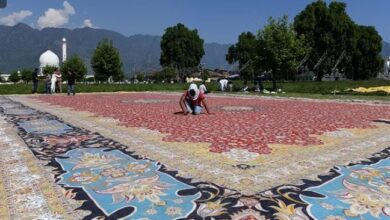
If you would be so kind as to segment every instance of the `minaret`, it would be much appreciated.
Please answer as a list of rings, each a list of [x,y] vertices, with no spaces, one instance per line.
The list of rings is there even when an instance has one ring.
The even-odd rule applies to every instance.
[[[62,38],[62,62],[65,62],[67,58],[67,49],[66,38],[64,38],[66,37]]]

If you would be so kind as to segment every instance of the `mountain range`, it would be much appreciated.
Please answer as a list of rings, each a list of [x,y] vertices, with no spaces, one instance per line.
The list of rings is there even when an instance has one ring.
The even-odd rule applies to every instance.
[[[383,41],[382,54],[384,56],[388,58],[389,56],[390,58],[390,43]]]
[[[22,23],[12,26],[0,26],[0,72],[9,73],[15,70],[23,68],[30,68],[39,66],[39,56],[48,49],[52,50],[55,53],[61,58],[62,53],[61,48],[61,40],[64,36],[67,40],[67,46],[68,56],[75,54],[80,55],[89,68],[91,74],[90,62],[93,52],[100,41],[106,38],[111,39],[115,47],[119,49],[123,64],[123,69],[126,75],[131,75],[137,72],[151,72],[160,69],[159,61],[160,53],[160,44],[161,36],[139,35],[135,35],[127,37],[117,32],[101,29],[87,28],[77,28],[72,30],[63,28],[45,28],[40,31]],[[225,59],[229,44],[205,43],[205,54],[201,62],[204,67],[212,69],[230,69],[233,67],[227,63]]]
[[[117,32],[103,29],[86,28],[77,28],[72,30],[63,28],[45,28],[41,30],[35,29],[23,23],[20,23],[14,26],[4,26],[0,25],[0,72],[5,73],[9,73],[15,70],[23,68],[31,68],[39,66],[39,57],[45,50],[49,49],[61,57],[61,38],[66,37],[68,44],[68,56],[74,54],[80,55],[89,68],[89,73],[92,73],[90,65],[90,60],[93,52],[99,42],[106,38],[111,39],[117,49],[118,48],[122,59],[124,73],[128,76],[138,72],[150,72],[155,71],[161,68],[159,64],[161,36],[141,35],[125,36]],[[230,44],[209,43],[205,43],[205,54],[201,62],[204,67],[211,69],[222,69],[229,70],[234,68],[226,62],[225,57]],[[390,57],[390,44],[384,41],[383,45],[382,56]]]

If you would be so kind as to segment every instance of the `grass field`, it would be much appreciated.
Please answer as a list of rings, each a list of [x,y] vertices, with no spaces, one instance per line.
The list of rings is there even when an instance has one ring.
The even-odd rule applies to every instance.
[[[366,81],[344,81],[322,82],[314,82],[310,81],[298,82],[291,82],[277,83],[278,88],[280,88],[286,93],[280,94],[266,95],[269,96],[298,97],[336,99],[367,99],[386,100],[390,101],[390,96],[383,92],[372,94],[357,94],[350,92],[345,92],[346,89],[361,87],[390,86],[390,81],[382,80],[370,80]],[[184,83],[168,84],[160,84],[76,84],[76,92],[80,93],[101,92],[137,91],[182,91],[188,89],[188,84]],[[31,84],[2,84],[0,87],[0,94],[30,94],[32,86]],[[243,81],[233,81],[234,91],[238,93],[244,86]],[[217,81],[206,85],[209,91],[214,92],[218,92],[219,88]],[[38,93],[44,93],[44,87],[42,83],[40,83],[38,89]],[[269,90],[272,86],[272,82],[265,82],[264,87]],[[252,82],[248,82],[248,86],[253,89],[255,85]],[[63,92],[66,92],[66,85],[63,85]],[[338,91],[336,95],[334,91]],[[259,94],[253,92],[252,94]]]

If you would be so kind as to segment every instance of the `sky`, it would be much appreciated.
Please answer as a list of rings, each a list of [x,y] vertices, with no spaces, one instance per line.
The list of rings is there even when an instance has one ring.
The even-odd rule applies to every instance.
[[[265,25],[270,16],[277,17],[288,15],[291,20],[312,1],[308,0],[66,0],[8,0],[7,7],[0,10],[0,24],[12,26],[21,21],[35,28],[40,29],[47,27],[64,27],[69,29],[84,27],[101,28],[116,31],[126,36],[138,34],[163,35],[165,29],[180,22],[192,29],[196,28],[205,42],[230,43],[235,43],[239,34],[245,31],[257,32]],[[390,42],[390,35],[389,20],[387,16],[390,6],[390,0],[344,0],[347,4],[347,12],[357,24],[375,26],[385,41]]]

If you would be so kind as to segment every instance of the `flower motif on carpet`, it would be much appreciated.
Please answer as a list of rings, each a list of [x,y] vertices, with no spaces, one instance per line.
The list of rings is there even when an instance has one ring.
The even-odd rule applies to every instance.
[[[314,135],[321,135],[327,132],[333,132],[342,129],[360,129],[377,128],[372,123],[376,118],[390,118],[390,106],[355,104],[289,100],[272,100],[230,97],[206,97],[211,111],[216,114],[210,115],[202,114],[196,117],[185,117],[179,114],[173,114],[181,109],[177,103],[179,96],[148,93],[127,93],[129,94],[97,95],[80,95],[71,99],[45,96],[38,97],[39,100],[55,105],[70,107],[78,111],[88,111],[96,115],[115,119],[122,125],[130,127],[145,128],[167,134],[163,140],[167,142],[205,142],[210,143],[209,150],[216,153],[228,152],[232,149],[242,149],[261,154],[270,154],[272,151],[271,144],[308,147],[324,143]],[[128,104],[132,102],[130,112]],[[134,102],[138,100],[143,100],[138,103]],[[143,103],[148,103],[147,108]]]
[[[14,115],[30,115],[36,113],[36,111],[29,108],[22,107],[16,108],[5,108],[4,111],[5,114]]]
[[[0,107],[6,110],[6,109],[10,109],[17,108],[21,107],[21,104],[20,103],[8,102],[5,101],[3,104],[2,102]]]
[[[72,130],[72,128],[65,124],[56,120],[53,120],[44,118],[40,118],[40,119],[29,120],[21,122],[20,121],[20,125],[26,132],[38,134],[45,134],[60,135]]]
[[[390,150],[368,145],[366,141],[376,144],[380,142],[380,138],[362,141],[363,150],[352,145],[347,149],[357,149],[356,153],[361,154],[365,148],[373,148],[383,150],[357,164],[331,170],[316,178],[310,178],[299,183],[276,184],[270,181],[274,178],[289,177],[294,172],[300,172],[304,169],[313,170],[313,166],[325,163],[329,157],[323,157],[328,153],[339,158],[341,154],[334,154],[333,147],[273,146],[271,153],[266,155],[246,148],[237,147],[218,153],[210,153],[206,144],[200,145],[189,143],[173,143],[177,148],[168,147],[161,144],[166,142],[156,142],[141,136],[142,141],[138,141],[137,136],[127,130],[123,137],[129,139],[134,138],[138,142],[122,143],[116,142],[115,136],[102,136],[100,130],[95,130],[90,127],[98,124],[91,123],[73,112],[72,117],[89,125],[84,129],[78,128],[66,118],[60,119],[54,115],[41,112],[24,118],[19,118],[9,114],[4,115],[7,121],[14,124],[19,130],[18,134],[38,159],[47,162],[48,170],[63,188],[67,197],[79,202],[78,209],[87,212],[85,219],[113,218],[132,219],[242,219],[308,219],[312,218],[323,219],[355,219],[349,215],[365,211],[364,217],[380,212],[380,217],[387,213],[386,194],[389,184],[388,169],[375,166],[382,160],[389,158]],[[60,135],[29,132],[22,127],[22,123],[36,119],[57,121],[66,124],[63,120],[67,122],[72,130]],[[316,190],[338,181],[341,175],[340,169],[352,170],[347,180],[323,192]],[[176,162],[169,165],[170,161],[142,149],[148,147],[156,149],[156,153]],[[312,208],[317,207],[326,215],[322,217],[312,216]],[[278,130],[279,137],[288,138],[289,134]],[[334,201],[326,201],[327,193],[333,195]],[[118,132],[113,127],[107,126],[109,132]],[[345,142],[352,136],[338,138]],[[258,185],[267,185],[267,188],[259,189]],[[368,158],[357,155],[351,158]],[[147,123],[157,123],[155,118]],[[334,163],[330,166],[324,166],[324,170],[338,163]],[[244,140],[234,146],[245,144]],[[331,212],[340,209],[340,214]],[[371,207],[362,202],[368,201]],[[389,141],[384,136],[382,141]],[[274,167],[268,165],[282,164]],[[192,117],[198,121],[200,117]],[[258,137],[250,134],[250,138]],[[314,199],[310,203],[307,198]],[[301,154],[307,155],[302,159]],[[194,175],[197,171],[202,174]],[[261,167],[267,168],[259,171]]]
[[[353,133],[343,130],[339,130],[331,132],[327,132],[323,135],[325,135],[329,137],[343,138],[348,137],[353,137],[354,135]]]
[[[172,101],[168,99],[138,99],[133,101],[134,103],[145,104],[161,103],[165,103],[170,102]]]
[[[13,102],[9,99],[4,97],[0,97],[0,104],[10,103]]]
[[[246,209],[246,210],[238,212],[232,215],[231,218],[233,220],[266,220],[268,219],[264,216],[261,216],[258,211],[256,211],[252,209]]]
[[[78,136],[67,136],[63,137],[59,136],[47,136],[43,137],[43,142],[48,144],[51,145],[62,145],[75,144],[79,144],[84,141],[90,139],[94,138],[94,136],[88,135],[80,135]]]
[[[221,153],[225,156],[230,159],[240,162],[245,162],[252,161],[259,157],[260,155],[260,154],[253,152],[249,152],[248,150],[244,149],[232,149],[228,152]]]
[[[181,195],[182,191],[193,188],[193,187],[179,181],[164,173],[158,171],[162,166],[147,160],[136,160],[118,150],[83,148],[69,151],[58,158],[56,160],[66,172],[59,177],[59,183],[67,187],[71,187],[82,188],[106,215],[109,216],[118,211],[130,207],[134,209],[129,216],[135,219],[140,219],[144,217],[145,211],[152,215],[157,215],[159,219],[184,218],[190,214],[196,206],[194,201],[201,195],[198,193]],[[180,204],[176,201],[181,200]]]
[[[278,212],[274,214],[275,219],[286,220],[298,219],[303,220],[309,220],[309,216],[308,218],[304,213],[302,209],[302,207],[297,208],[296,209],[295,204],[286,205],[283,201],[279,200],[278,201],[278,206],[270,206],[273,208]]]
[[[210,217],[214,217],[219,216],[227,212],[226,206],[230,203],[222,203],[221,200],[216,200],[218,201],[211,201],[204,203],[202,203],[197,211],[197,214],[203,218]]]
[[[226,106],[222,107],[222,110],[229,112],[235,112],[246,111],[250,111],[254,109],[253,107],[247,106]]]
[[[306,189],[306,191],[311,191],[316,193],[322,195],[322,198],[315,198],[302,195],[302,199],[309,204],[309,209],[312,216],[317,219],[324,219],[331,215],[337,215],[349,219],[373,219],[384,218],[390,216],[390,158],[382,160],[375,164],[369,165],[356,165],[348,168],[342,167],[338,167],[337,172],[339,172],[340,176],[320,186]]]

